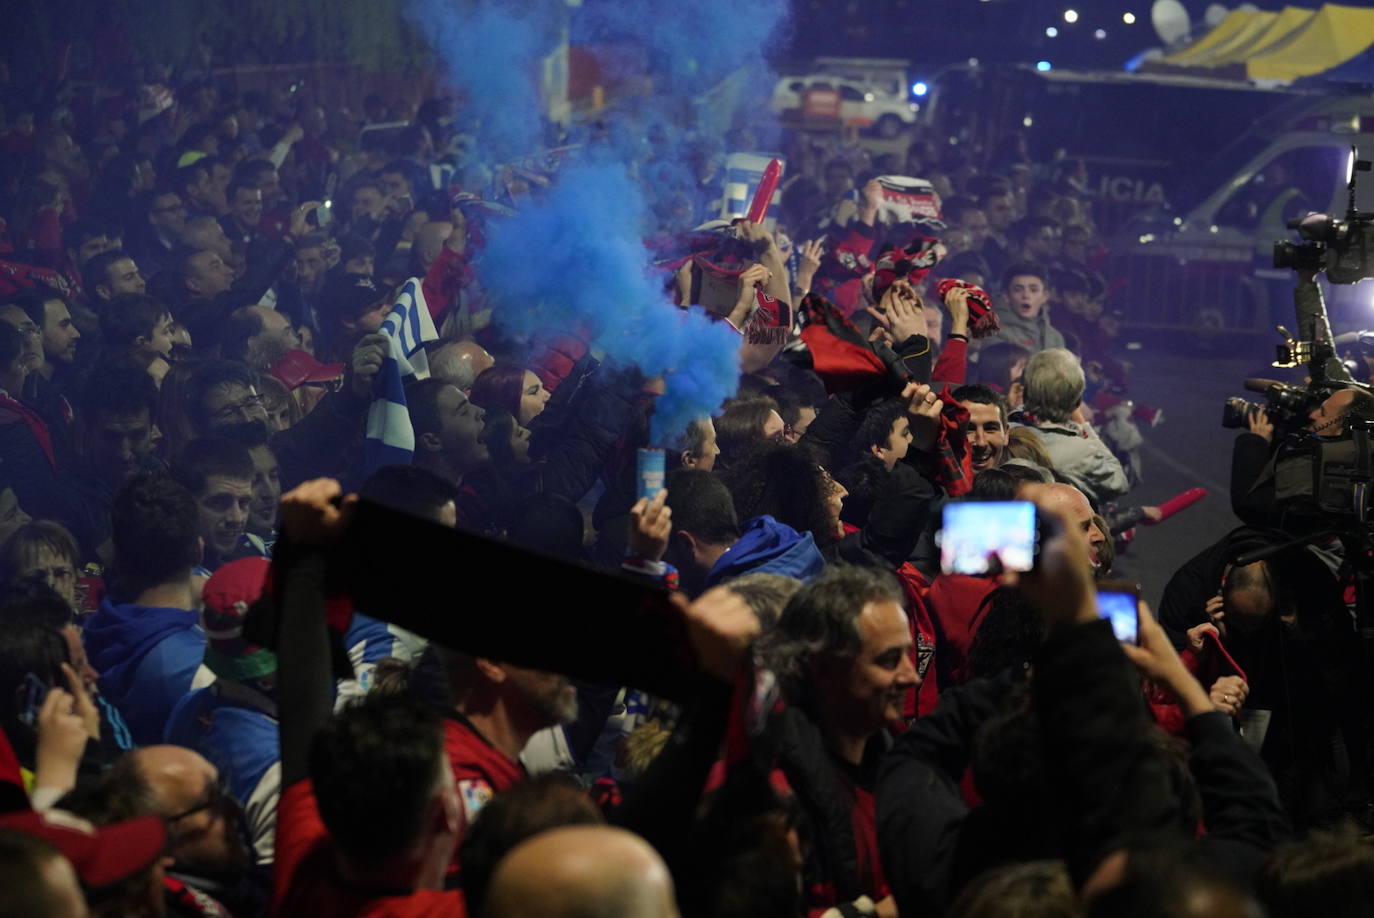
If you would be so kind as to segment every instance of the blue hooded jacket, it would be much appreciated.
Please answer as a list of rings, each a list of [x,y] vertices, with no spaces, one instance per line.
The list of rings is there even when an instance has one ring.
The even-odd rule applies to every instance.
[[[180,609],[112,603],[108,595],[84,627],[84,642],[91,665],[101,674],[98,683],[102,695],[121,712],[137,745],[160,744],[167,718],[176,702],[189,692],[204,656],[206,641],[197,613]]]
[[[811,533],[799,533],[789,526],[778,522],[770,515],[762,515],[744,522],[740,539],[720,557],[707,576],[706,585],[710,587],[750,573],[769,573],[789,576],[808,583],[825,569],[825,561],[815,543]]]

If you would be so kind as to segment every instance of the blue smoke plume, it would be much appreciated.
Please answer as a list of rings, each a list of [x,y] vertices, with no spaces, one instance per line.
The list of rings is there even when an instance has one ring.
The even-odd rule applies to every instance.
[[[636,42],[646,49],[648,62],[656,75],[656,96],[694,99],[737,68],[746,67],[754,76],[767,72],[765,57],[778,40],[788,9],[788,0],[677,0],[587,0],[572,19],[571,30],[573,42]]]
[[[483,163],[505,162],[529,155],[544,146],[536,64],[553,49],[558,34],[547,14],[550,0],[508,0],[417,0],[409,4],[410,17],[436,50],[438,62],[453,87],[461,93],[460,105],[465,118],[477,123]]]
[[[478,270],[479,279],[494,301],[494,317],[503,327],[523,336],[585,329],[594,347],[619,363],[632,363],[651,376],[668,374],[666,393],[657,402],[652,433],[655,442],[682,430],[694,418],[713,413],[733,393],[738,371],[739,335],[723,323],[710,320],[698,310],[684,311],[671,304],[660,278],[651,277],[639,231],[646,218],[644,200],[621,162],[588,160],[569,165],[543,201],[492,227]]]
[[[477,274],[496,307],[495,318],[504,328],[521,335],[589,331],[593,345],[618,362],[635,364],[647,375],[667,374],[667,390],[656,405],[652,436],[659,443],[695,418],[715,413],[737,384],[739,335],[723,323],[675,307],[663,288],[663,279],[650,277],[644,240],[677,195],[702,192],[695,182],[703,162],[726,151],[723,134],[749,93],[766,96],[773,89],[764,55],[780,35],[789,0],[587,0],[571,10],[563,0],[410,0],[410,17],[432,43],[460,100],[463,117],[475,122],[479,158],[488,165],[511,161],[546,148],[537,77],[565,27],[573,44],[634,45],[653,85],[652,95],[599,114],[593,127],[573,130],[574,139],[589,140],[581,156],[561,171],[544,197],[522,200],[517,216],[492,224]],[[605,75],[638,65],[608,54],[600,62]]]

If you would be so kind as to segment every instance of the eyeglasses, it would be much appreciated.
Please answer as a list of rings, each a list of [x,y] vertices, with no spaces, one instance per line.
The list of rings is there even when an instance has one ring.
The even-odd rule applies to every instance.
[[[199,802],[183,812],[164,817],[168,830],[168,847],[178,845],[206,835],[215,829],[222,819],[237,824],[242,822],[242,810],[237,800],[230,795],[222,777],[210,785]],[[201,813],[209,813],[211,818],[201,827],[183,830],[178,824]]]
[[[195,815],[224,805],[226,801],[230,799],[222,781],[211,784],[201,801],[185,811],[165,817],[165,820],[169,826]]]
[[[150,211],[153,213],[163,213],[186,212],[187,208],[183,203],[154,208]]]
[[[265,413],[265,398],[261,395],[255,394],[247,397],[242,401],[236,404],[225,405],[210,415],[210,419],[214,422],[230,422],[237,418],[248,420]]]

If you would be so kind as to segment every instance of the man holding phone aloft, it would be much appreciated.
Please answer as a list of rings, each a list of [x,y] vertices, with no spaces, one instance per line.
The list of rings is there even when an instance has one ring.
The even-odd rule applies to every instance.
[[[942,913],[969,878],[1010,858],[1063,858],[1084,898],[1115,894],[1114,888],[1133,882],[1132,849],[1148,840],[1183,858],[1202,858],[1211,852],[1225,869],[1255,869],[1287,832],[1274,789],[1263,767],[1180,660],[1147,608],[1140,607],[1140,646],[1121,645],[1100,614],[1088,551],[1074,520],[1040,495],[1036,501],[1045,532],[1034,571],[1001,576],[1002,585],[1015,585],[1042,616],[1047,633],[1029,669],[1029,694],[1035,720],[1019,722],[1035,732],[1025,747],[1043,751],[1043,762],[1020,762],[1009,786],[979,786],[984,800],[975,819],[958,787],[976,752],[991,743],[1007,755],[1008,704],[1026,674],[1012,671],[947,690],[935,712],[913,724],[888,753],[878,787],[878,827],[883,860],[901,914]],[[1184,805],[1141,699],[1140,683],[1122,654],[1146,677],[1167,691],[1184,711],[1186,736],[1193,742],[1192,766],[1209,835],[1195,842],[1197,819]],[[1177,905],[1190,890],[1157,878],[1157,888],[1146,891],[1164,900],[1151,914],[1196,914]]]

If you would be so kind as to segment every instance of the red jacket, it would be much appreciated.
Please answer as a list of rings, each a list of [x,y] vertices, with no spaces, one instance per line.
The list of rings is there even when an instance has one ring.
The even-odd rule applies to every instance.
[[[934,579],[925,598],[936,634],[937,658],[948,682],[952,684],[962,684],[968,680],[968,657],[975,634],[987,611],[985,599],[997,585],[994,579],[986,577],[977,577],[955,574],[941,574]]]

